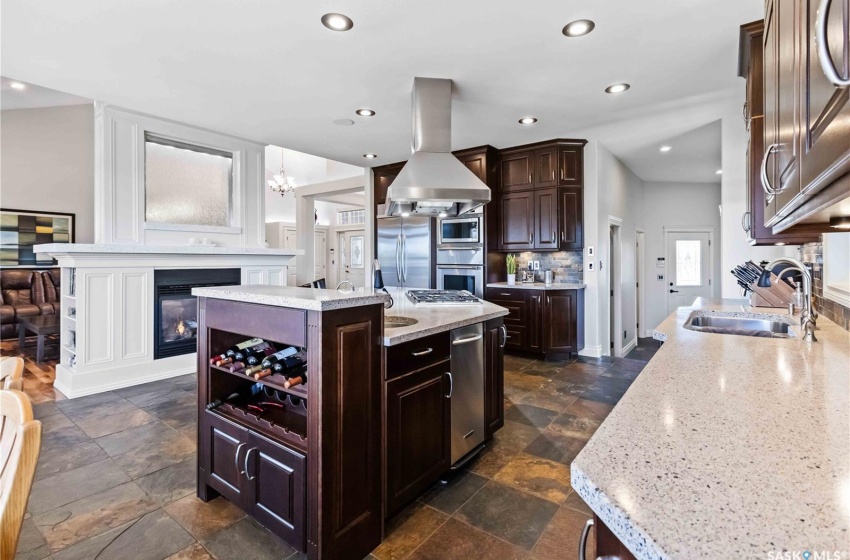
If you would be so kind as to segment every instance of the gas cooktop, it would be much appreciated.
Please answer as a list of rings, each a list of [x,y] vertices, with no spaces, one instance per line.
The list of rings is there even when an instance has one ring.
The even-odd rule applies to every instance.
[[[480,304],[483,302],[471,293],[464,290],[408,290],[406,294],[408,298],[413,304],[418,306],[427,305],[469,305]]]

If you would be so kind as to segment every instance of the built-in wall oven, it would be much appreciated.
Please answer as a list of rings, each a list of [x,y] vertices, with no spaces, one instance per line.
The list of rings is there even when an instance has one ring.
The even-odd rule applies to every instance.
[[[484,252],[482,246],[458,246],[442,245],[437,248],[437,289],[458,290],[466,290],[481,298],[484,298]]]
[[[439,220],[438,235],[438,245],[455,244],[470,244],[483,245],[483,214],[472,212],[461,217],[445,218]]]

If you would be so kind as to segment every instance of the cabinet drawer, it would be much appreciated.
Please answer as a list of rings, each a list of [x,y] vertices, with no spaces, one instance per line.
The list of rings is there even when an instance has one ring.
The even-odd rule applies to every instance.
[[[450,357],[450,333],[447,331],[394,346],[386,347],[387,379],[391,379],[415,370],[437,363]]]

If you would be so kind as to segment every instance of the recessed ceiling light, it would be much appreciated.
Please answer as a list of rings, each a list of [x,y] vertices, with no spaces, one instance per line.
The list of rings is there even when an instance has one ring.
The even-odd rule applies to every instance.
[[[365,109],[360,109],[356,110],[356,114],[363,117],[370,117],[375,115],[376,114],[373,110],[363,108]]]
[[[26,87],[26,85],[20,82],[11,82],[10,85],[11,88],[17,90],[24,90]]]
[[[719,175],[722,174],[722,169],[718,169],[715,173]]]
[[[630,84],[624,83],[619,83],[608,86],[605,90],[606,93],[612,94],[624,92],[630,88]]]
[[[443,218],[447,217],[447,213],[445,212],[440,212],[438,216],[438,217]]]
[[[329,29],[336,31],[345,31],[350,30],[353,26],[353,21],[348,17],[342,14],[336,13],[327,13],[322,16],[321,20],[323,25]]]
[[[595,25],[593,21],[586,19],[582,19],[571,22],[564,27],[562,31],[563,34],[568,37],[577,37],[585,35],[589,33],[594,29]]]
[[[668,152],[672,150],[672,146],[666,145],[659,147],[659,151],[664,152]]]
[[[374,159],[378,157],[377,154],[371,153],[370,153],[363,154],[363,157],[369,159]]]
[[[519,124],[526,125],[528,125],[536,123],[538,119],[534,117],[525,117],[518,120]]]
[[[350,119],[337,119],[331,122],[336,125],[341,126],[351,126],[355,124],[355,121]]]

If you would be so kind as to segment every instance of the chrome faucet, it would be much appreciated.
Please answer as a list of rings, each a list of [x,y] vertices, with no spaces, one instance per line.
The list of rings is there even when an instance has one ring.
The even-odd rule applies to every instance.
[[[352,292],[355,288],[353,284],[353,283],[348,280],[343,280],[337,285],[336,289],[339,290],[342,285],[347,284],[350,286]]]
[[[804,332],[803,340],[812,342],[817,341],[814,332],[816,325],[817,313],[814,309],[812,303],[812,279],[811,274],[805,264],[795,259],[787,257],[781,257],[769,263],[765,268],[758,281],[758,287],[771,287],[771,272],[774,266],[778,264],[789,264],[790,266],[782,271],[777,277],[778,282],[786,272],[795,270],[799,271],[803,277],[803,308],[800,315],[801,327]]]

